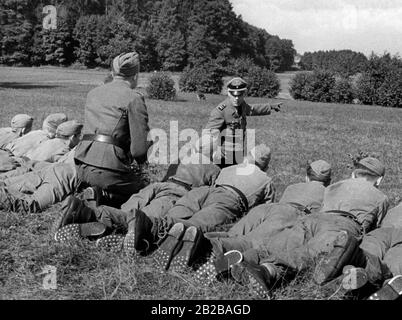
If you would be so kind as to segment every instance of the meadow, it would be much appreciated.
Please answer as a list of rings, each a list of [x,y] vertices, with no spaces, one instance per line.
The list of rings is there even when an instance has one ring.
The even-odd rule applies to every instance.
[[[0,299],[235,299],[246,300],[255,298],[248,289],[232,282],[215,282],[206,286],[200,286],[195,280],[191,271],[181,274],[172,272],[160,273],[153,266],[152,257],[129,257],[96,249],[93,242],[83,241],[70,246],[55,243],[50,232],[52,223],[61,206],[57,204],[42,213],[22,216],[11,212],[0,212]],[[282,111],[268,116],[248,118],[248,128],[256,128],[256,142],[268,144],[272,150],[272,158],[268,174],[272,177],[279,199],[285,187],[290,184],[303,181],[307,160],[323,159],[331,163],[333,168],[333,182],[350,176],[350,159],[348,155],[363,151],[377,154],[387,167],[385,178],[380,188],[389,196],[393,205],[400,201],[401,177],[400,161],[402,154],[402,110],[370,106],[315,103],[291,100],[286,86],[292,74],[281,74],[282,91],[278,99],[247,98],[248,103],[283,102]],[[78,70],[58,68],[16,68],[0,67],[0,127],[8,126],[11,119],[16,113],[27,113],[35,116],[34,129],[40,128],[44,118],[51,112],[64,112],[72,119],[83,121],[85,98],[88,91],[101,83],[108,71],[103,70]],[[151,128],[160,128],[169,132],[169,121],[178,121],[179,129],[192,128],[199,132],[207,121],[210,111],[226,96],[206,94],[206,101],[198,101],[195,94],[178,92],[177,101],[169,102],[146,99]],[[273,292],[273,299],[341,299],[333,292],[328,292],[311,282],[308,271],[287,285]],[[45,266],[57,267],[57,290],[45,290],[42,285],[43,277],[40,273]],[[152,182],[161,179],[167,167],[163,165],[150,165]],[[145,93],[148,74],[140,74],[139,90]],[[172,75],[177,83],[179,75]]]

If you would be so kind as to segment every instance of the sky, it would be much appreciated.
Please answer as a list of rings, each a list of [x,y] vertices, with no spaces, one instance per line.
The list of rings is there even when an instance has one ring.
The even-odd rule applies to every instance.
[[[269,33],[287,39],[291,39],[297,52],[302,54],[307,51],[351,49],[368,55],[373,51],[379,55],[386,51],[392,54],[402,54],[402,0],[230,0],[235,13],[242,16],[243,20],[257,27],[265,29]]]

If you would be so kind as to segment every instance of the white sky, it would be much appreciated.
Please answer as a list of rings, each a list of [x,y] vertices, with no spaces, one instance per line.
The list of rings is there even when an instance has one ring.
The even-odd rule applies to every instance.
[[[257,27],[266,29],[268,33],[287,39],[293,40],[295,49],[300,53],[307,51],[351,49],[368,55],[372,51],[381,54],[385,51],[395,54],[399,53],[402,57],[402,0],[230,0],[233,6],[234,12],[241,15],[243,20]]]

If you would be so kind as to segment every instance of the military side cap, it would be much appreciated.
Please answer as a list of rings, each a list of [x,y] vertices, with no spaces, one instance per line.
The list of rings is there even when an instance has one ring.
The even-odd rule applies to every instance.
[[[33,117],[30,116],[26,114],[18,114],[12,118],[11,123],[11,127],[16,129],[18,128],[22,128],[31,127],[33,122]]]
[[[323,160],[316,160],[310,164],[311,169],[312,169],[319,179],[326,180],[331,177],[331,165],[327,162]]]
[[[68,121],[68,117],[63,113],[53,113],[55,114],[50,114],[50,115],[46,117],[43,123],[43,129],[47,129],[50,131],[55,133],[58,126],[62,123]]]
[[[367,169],[371,172],[379,176],[384,176],[385,174],[385,167],[383,163],[379,160],[373,157],[367,157],[362,159],[357,163]]]
[[[112,62],[112,69],[115,75],[124,77],[128,77],[136,75],[139,72],[140,62],[138,53],[134,52],[130,52],[128,53],[123,53],[114,58]]]
[[[67,137],[71,137],[69,136],[80,134],[83,126],[84,125],[80,123],[75,120],[72,120],[61,123],[57,128],[56,133],[57,136]]]
[[[232,79],[228,82],[227,87],[228,91],[243,91],[247,90],[247,82],[245,81],[241,78],[237,77]]]

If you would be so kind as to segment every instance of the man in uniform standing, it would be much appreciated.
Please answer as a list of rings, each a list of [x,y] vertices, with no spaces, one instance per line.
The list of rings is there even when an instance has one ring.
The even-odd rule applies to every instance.
[[[211,113],[208,122],[205,127],[211,135],[221,135],[221,147],[220,164],[222,168],[230,165],[242,163],[244,154],[245,135],[247,124],[246,116],[270,115],[271,110],[280,111],[281,103],[273,105],[268,104],[260,105],[248,105],[244,99],[247,92],[247,84],[242,78],[238,78],[231,79],[227,85],[228,98],[217,106]]]
[[[93,187],[86,190],[90,195],[87,200],[95,199],[111,206],[118,207],[127,200],[133,194],[137,192],[144,186],[141,165],[147,161],[147,151],[151,143],[146,140],[149,131],[147,110],[143,96],[134,89],[137,85],[140,66],[139,55],[135,52],[121,54],[114,58],[112,64],[113,81],[100,86],[90,91],[86,99],[84,133],[83,138],[77,147],[75,158],[77,168],[77,172],[81,187]]]

